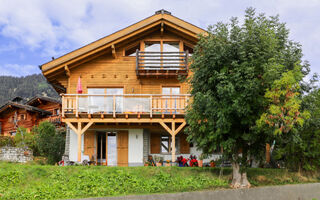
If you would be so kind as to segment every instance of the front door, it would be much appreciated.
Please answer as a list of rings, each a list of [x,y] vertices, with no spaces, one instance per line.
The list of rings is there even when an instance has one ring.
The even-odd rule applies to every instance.
[[[118,161],[118,166],[128,166],[128,131],[119,131],[117,134],[117,151],[118,157],[117,155]]]

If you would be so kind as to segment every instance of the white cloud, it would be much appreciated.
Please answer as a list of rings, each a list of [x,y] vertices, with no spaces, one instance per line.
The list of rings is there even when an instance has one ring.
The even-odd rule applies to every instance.
[[[156,11],[163,8],[169,10],[174,15],[178,17],[203,28],[207,28],[208,24],[213,24],[220,20],[226,22],[233,16],[243,16],[246,8],[251,6],[257,8],[257,12],[264,12],[268,15],[280,14],[280,19],[286,22],[291,31],[291,38],[302,43],[306,58],[310,61],[313,66],[313,70],[320,72],[320,66],[314,67],[320,64],[317,59],[320,52],[320,36],[319,20],[320,18],[320,0],[314,0],[303,1],[299,0],[264,0],[260,1],[246,0],[234,0],[230,1],[216,0],[204,0],[200,1],[188,0],[178,0],[174,1],[166,0],[93,0],[50,0],[46,1],[42,0],[1,0],[0,7],[0,35],[13,39],[18,43],[11,45],[9,49],[20,48],[27,48],[34,51],[40,52],[40,56],[48,59],[52,56],[57,57],[125,27],[151,15]],[[0,44],[0,54],[7,47]]]
[[[26,65],[10,64],[6,64],[4,65],[0,65],[0,76],[23,76],[31,74],[40,73],[40,71],[38,67],[33,65]]]

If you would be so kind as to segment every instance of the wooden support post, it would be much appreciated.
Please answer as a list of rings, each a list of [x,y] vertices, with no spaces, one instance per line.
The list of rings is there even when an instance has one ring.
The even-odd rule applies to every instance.
[[[112,55],[115,60],[117,58],[116,53],[116,52],[114,44],[111,45],[112,51]]]
[[[270,163],[270,144],[267,143],[266,146],[266,163]]]
[[[176,160],[175,156],[176,158],[175,153],[176,152],[175,145],[175,122],[172,122],[172,133],[171,131],[172,139],[172,153],[171,151],[172,155],[172,163],[175,163],[175,158]]]
[[[78,122],[78,129],[77,133],[78,137],[78,162],[81,162],[81,136],[82,138],[81,131],[81,122]]]

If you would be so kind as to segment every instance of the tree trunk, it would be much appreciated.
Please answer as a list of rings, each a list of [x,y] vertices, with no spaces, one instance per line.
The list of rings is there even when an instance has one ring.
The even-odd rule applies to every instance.
[[[247,174],[246,172],[240,173],[240,166],[238,162],[232,162],[232,166],[233,170],[232,179],[231,187],[234,188],[249,188],[251,185],[248,180],[247,178]]]
[[[241,179],[240,168],[239,163],[236,162],[232,162],[232,167],[233,171],[232,176],[232,180],[231,187],[234,188],[240,188],[241,184]]]

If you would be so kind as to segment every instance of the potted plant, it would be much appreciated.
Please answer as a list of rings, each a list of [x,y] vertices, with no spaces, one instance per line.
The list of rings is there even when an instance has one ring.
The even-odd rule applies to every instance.
[[[145,161],[144,164],[144,166],[150,166],[150,162],[149,161]]]
[[[198,167],[198,161],[196,156],[194,155],[195,156],[191,155],[190,156],[190,167]]]
[[[163,160],[163,158],[159,156],[154,156],[154,159],[156,163],[156,166],[162,166]]]
[[[165,166],[171,166],[170,162],[172,162],[170,160],[166,160]]]
[[[204,153],[203,155],[202,153],[199,157],[198,163],[199,167],[203,167],[203,160],[205,157]]]
[[[156,166],[153,158],[152,155],[149,155],[148,158],[149,166]]]
[[[187,165],[188,159],[184,158],[183,156],[179,156],[178,158],[177,156],[177,161],[175,162],[177,162],[179,167],[188,167],[188,163]]]
[[[214,160],[211,160],[210,163],[210,167],[215,167],[216,165]]]

